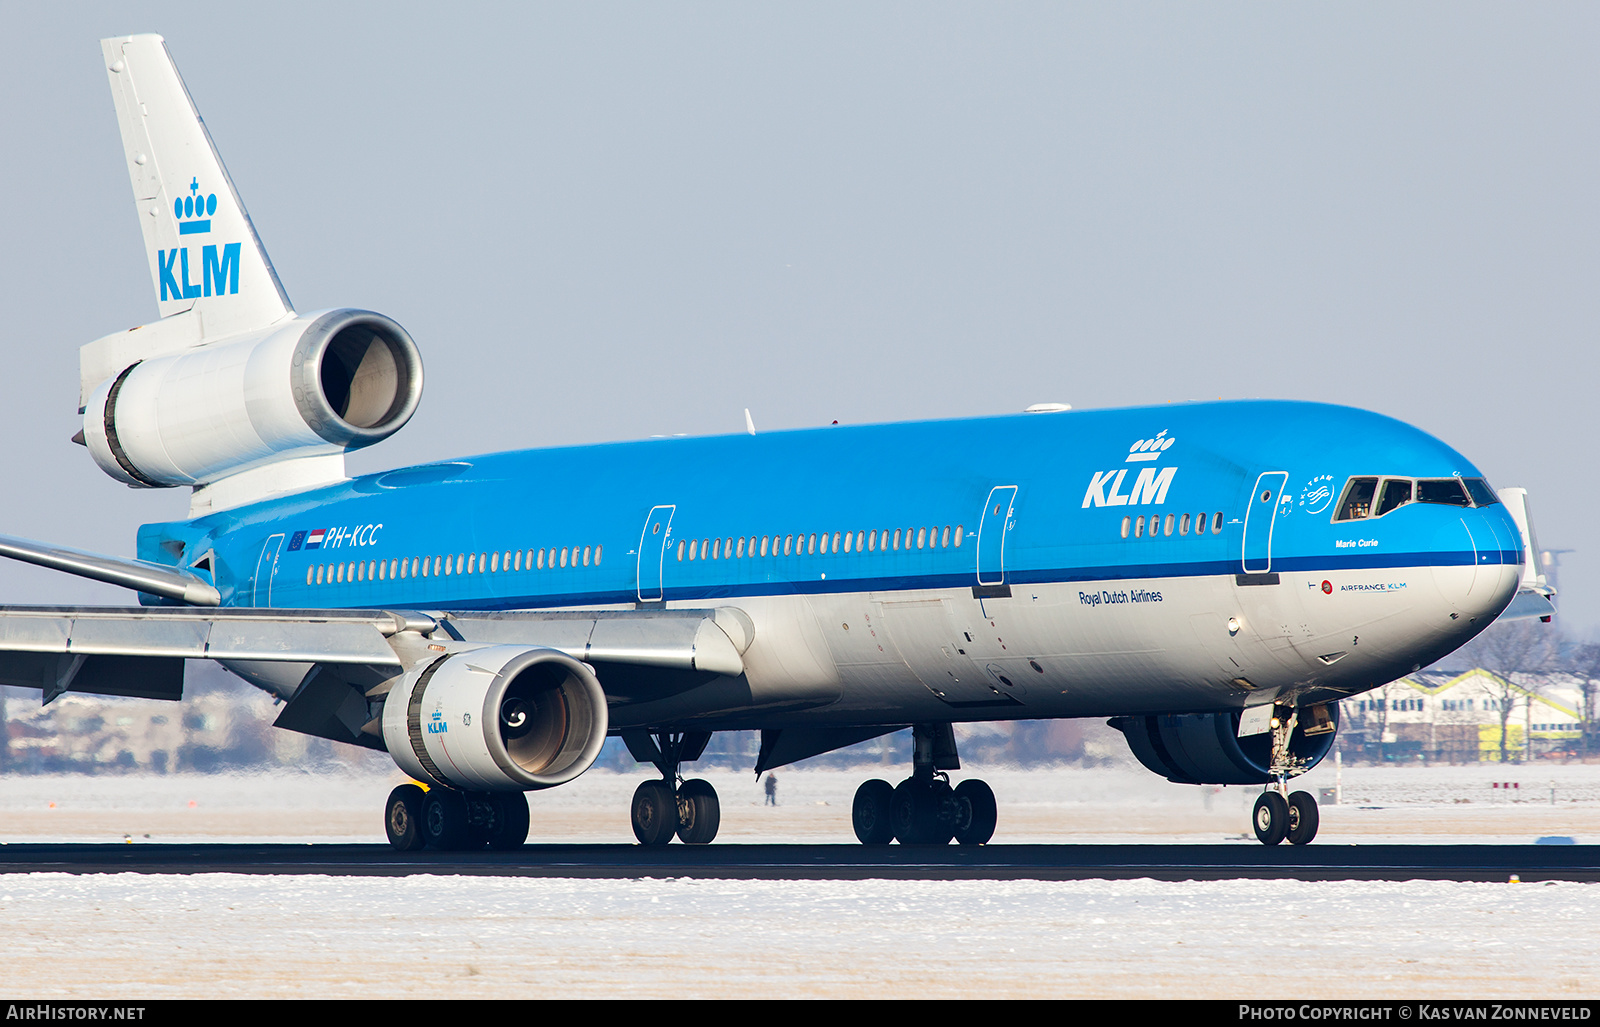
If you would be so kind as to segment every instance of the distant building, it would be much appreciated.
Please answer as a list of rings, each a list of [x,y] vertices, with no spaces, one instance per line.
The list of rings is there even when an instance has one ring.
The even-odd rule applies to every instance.
[[[1511,711],[1506,723],[1505,753],[1510,760],[1577,754],[1583,739],[1583,692],[1581,679],[1567,674],[1517,675],[1513,682],[1481,668],[1458,674],[1419,672],[1341,704],[1340,744],[1348,756],[1393,762],[1416,760],[1453,763],[1496,762],[1501,758],[1501,712],[1507,705]]]
[[[269,696],[241,685],[220,687],[203,678],[180,703],[153,703],[147,700],[67,693],[44,705],[37,690],[0,689],[0,771],[11,773],[151,773],[206,772],[253,767],[301,768],[387,759],[378,754],[271,727],[277,712]]]

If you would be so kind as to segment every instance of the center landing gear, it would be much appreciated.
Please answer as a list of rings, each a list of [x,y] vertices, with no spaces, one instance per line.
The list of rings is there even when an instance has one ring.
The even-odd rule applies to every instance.
[[[852,822],[858,839],[865,844],[885,844],[897,838],[902,844],[947,844],[953,839],[963,845],[986,844],[992,836],[997,822],[997,806],[992,790],[981,780],[969,779],[952,788],[944,771],[960,769],[951,727],[948,723],[914,725],[913,775],[893,788],[883,780],[868,780],[858,788],[852,808]]]
[[[720,824],[720,804],[716,791],[709,782],[699,779],[682,781],[679,771],[682,762],[692,762],[701,756],[711,736],[710,732],[662,733],[652,736],[649,732],[623,732],[625,743],[636,760],[653,764],[662,774],[662,779],[643,782],[635,791],[631,806],[632,828],[640,844],[648,846],[667,845],[675,836],[687,844],[708,844],[716,837]]]
[[[386,804],[385,827],[391,846],[400,851],[413,851],[426,847],[444,851],[466,851],[485,848],[507,850],[518,848],[525,843],[530,824],[529,810],[524,793],[473,793],[438,787],[425,791],[416,784],[403,784],[392,791]]]

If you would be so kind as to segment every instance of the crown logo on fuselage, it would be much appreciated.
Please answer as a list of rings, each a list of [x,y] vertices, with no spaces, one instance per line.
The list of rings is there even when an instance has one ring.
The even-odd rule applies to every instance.
[[[1121,491],[1130,469],[1124,468],[1093,472],[1082,502],[1082,508],[1112,506],[1164,504],[1177,470],[1176,465],[1170,464],[1159,469],[1152,467],[1141,468],[1132,484],[1132,492]],[[1167,437],[1167,430],[1163,429],[1154,438],[1136,440],[1125,459],[1125,463],[1155,461],[1175,443],[1175,439]]]
[[[190,184],[190,195],[174,201],[174,215],[178,222],[180,235],[200,234],[209,233],[211,229],[210,217],[215,213],[217,206],[217,197],[215,193],[200,195],[197,177]]]
[[[1175,438],[1166,438],[1165,428],[1153,438],[1139,440],[1130,447],[1129,455],[1125,458],[1125,462],[1141,462],[1157,460],[1163,452],[1175,443]]]

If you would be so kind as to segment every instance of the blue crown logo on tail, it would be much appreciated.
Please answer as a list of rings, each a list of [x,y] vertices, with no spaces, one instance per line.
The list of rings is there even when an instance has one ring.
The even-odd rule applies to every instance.
[[[200,253],[200,283],[191,281],[191,259],[188,245],[158,252],[158,272],[161,301],[237,294],[242,244],[235,242],[218,245],[204,245]],[[212,226],[211,216],[217,211],[218,199],[216,193],[202,194],[197,177],[190,179],[190,195],[174,200],[174,213],[180,236],[210,234]]]
[[[217,205],[217,197],[215,193],[200,195],[197,177],[190,184],[190,195],[174,200],[174,215],[178,222],[180,235],[185,235],[209,233],[211,228],[210,216],[215,213]]]

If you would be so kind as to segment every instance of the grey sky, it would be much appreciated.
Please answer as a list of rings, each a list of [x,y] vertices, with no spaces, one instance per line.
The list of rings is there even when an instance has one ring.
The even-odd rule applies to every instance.
[[[1199,398],[1269,396],[1351,403],[1409,420],[1460,448],[1499,484],[1529,487],[1543,546],[1576,549],[1564,564],[1564,618],[1581,633],[1600,622],[1600,491],[1593,468],[1600,81],[1600,9],[1591,4],[1083,5],[792,4],[347,5],[291,2],[249,7],[211,3],[6,5],[10,56],[0,64],[8,158],[0,166],[12,210],[0,270],[9,334],[0,424],[8,443],[0,531],[128,553],[137,523],[183,516],[187,494],[131,492],[105,478],[75,445],[76,350],[83,342],[156,316],[97,38],[142,30],[164,34],[297,308],[368,306],[404,323],[422,346],[429,380],[420,413],[400,435],[351,461],[355,470],[502,448],[740,430],[746,405],[761,428],[983,414],[1059,399],[1086,408]],[[126,601],[127,593],[0,563],[0,598],[7,602]]]

